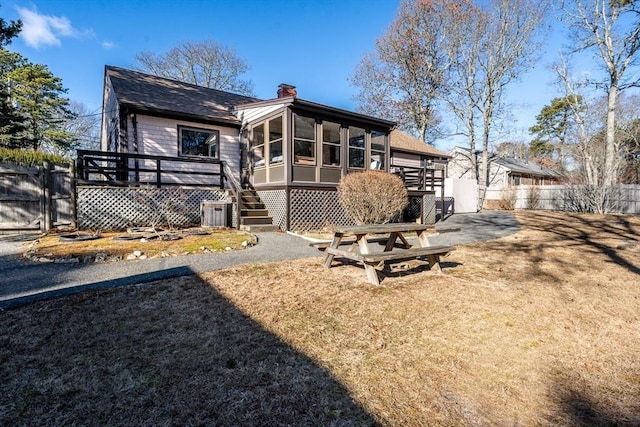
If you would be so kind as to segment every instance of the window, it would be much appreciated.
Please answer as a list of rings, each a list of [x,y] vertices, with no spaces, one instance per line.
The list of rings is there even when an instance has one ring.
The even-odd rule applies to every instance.
[[[349,133],[348,144],[348,166],[351,168],[357,168],[364,169],[365,165],[365,153],[366,149],[365,136],[365,130],[361,128],[351,127],[348,131]]]
[[[178,128],[180,149],[180,154],[184,156],[202,156],[219,158],[219,131],[217,130],[202,129],[183,127],[179,126]]]
[[[324,121],[322,125],[322,162],[323,166],[341,166],[340,155],[341,150],[340,143],[341,142],[340,135],[340,125],[336,123]]]
[[[385,168],[386,139],[386,134],[378,131],[371,131],[371,169],[384,170]]]
[[[269,164],[280,163],[283,161],[283,153],[282,149],[283,139],[282,124],[283,120],[281,116],[275,118],[268,121],[269,143]]]
[[[299,164],[315,164],[315,124],[316,122],[314,118],[300,116],[294,113],[294,163]]]
[[[254,165],[255,167],[265,166],[264,153],[264,124],[261,124],[253,128],[251,143],[251,149]]]

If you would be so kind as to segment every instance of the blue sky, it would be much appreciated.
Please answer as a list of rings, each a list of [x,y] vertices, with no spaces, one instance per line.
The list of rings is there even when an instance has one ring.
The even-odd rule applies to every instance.
[[[211,39],[233,48],[252,67],[245,77],[253,81],[256,96],[265,99],[275,97],[278,83],[289,83],[297,86],[299,96],[304,99],[349,110],[356,110],[356,88],[350,86],[348,79],[363,54],[374,49],[376,39],[382,35],[394,17],[400,0],[154,0],[33,0],[1,2],[0,14],[6,21],[23,19],[23,32],[8,48],[20,53],[32,62],[46,64],[55,75],[62,78],[70,99],[82,102],[92,111],[98,111],[101,105],[104,65],[112,65],[131,68],[135,66],[134,55],[140,51],[163,52],[179,42]],[[545,68],[552,60],[543,58],[538,66],[530,71],[519,84],[510,89],[510,98],[514,104],[511,138],[526,137],[526,129],[533,124],[536,113],[558,93],[550,84],[553,75]],[[547,57],[554,57],[558,48],[557,42],[550,40],[546,47]],[[437,143],[441,149],[448,149],[454,142]]]

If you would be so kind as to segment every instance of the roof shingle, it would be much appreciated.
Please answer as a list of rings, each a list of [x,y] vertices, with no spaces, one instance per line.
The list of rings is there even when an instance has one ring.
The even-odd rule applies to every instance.
[[[137,109],[159,113],[173,114],[177,113],[209,120],[216,120],[234,123],[240,123],[233,113],[235,105],[257,101],[256,98],[249,97],[160,77],[140,72],[112,66],[105,66],[106,76],[110,81],[119,103]]]

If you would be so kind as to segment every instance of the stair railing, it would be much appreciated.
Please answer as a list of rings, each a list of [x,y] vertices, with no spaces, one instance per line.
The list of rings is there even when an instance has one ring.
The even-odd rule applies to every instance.
[[[230,186],[230,190],[232,191],[236,201],[236,228],[240,229],[241,221],[241,211],[243,207],[241,193],[242,195],[242,187],[240,182],[235,175],[231,169],[226,161],[222,161],[224,173],[226,179]]]

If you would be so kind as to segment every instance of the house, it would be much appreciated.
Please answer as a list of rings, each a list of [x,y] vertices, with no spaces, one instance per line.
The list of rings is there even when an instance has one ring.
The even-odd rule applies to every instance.
[[[486,189],[486,200],[500,199],[503,195],[503,190],[521,185],[549,185],[561,183],[563,176],[559,172],[552,170],[526,158],[520,158],[513,156],[501,156],[492,153],[489,157],[489,184]],[[455,147],[449,154],[450,158],[448,165],[448,177],[467,179],[472,178],[470,149]],[[481,165],[481,152],[475,152],[480,175],[482,174]]]
[[[234,205],[234,225],[274,225],[285,230],[318,228],[330,224],[341,224],[347,221],[338,203],[336,188],[342,176],[348,173],[373,169],[389,171],[391,162],[417,168],[427,164],[423,161],[444,162],[446,154],[417,149],[414,143],[394,129],[394,122],[300,99],[293,85],[281,84],[274,99],[262,100],[198,86],[113,66],[105,66],[101,151],[128,155],[125,167],[120,166],[119,180],[142,183],[162,174],[162,185],[201,185],[206,175],[209,184],[228,190]],[[419,196],[435,194],[432,182],[429,188],[424,184],[415,190]],[[152,156],[161,156],[163,167],[157,166],[161,162]],[[399,149],[393,150],[395,138]],[[224,166],[224,173],[215,172]]]
[[[514,156],[500,156],[492,153],[489,157],[489,183],[488,187],[493,190],[502,190],[503,188],[520,185],[542,185],[555,184],[562,180],[562,175],[558,172],[542,166],[535,162],[525,158],[518,158]],[[448,166],[449,176],[453,178],[472,178],[470,150],[462,147],[456,147],[449,153],[450,159]],[[479,168],[481,167],[481,155],[479,151],[475,153],[477,163]]]

